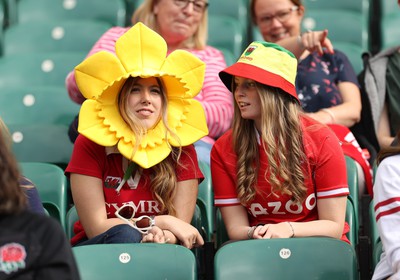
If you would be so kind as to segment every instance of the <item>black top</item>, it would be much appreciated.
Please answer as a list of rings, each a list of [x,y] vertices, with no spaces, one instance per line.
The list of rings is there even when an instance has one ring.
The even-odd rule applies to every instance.
[[[61,280],[66,279],[71,280],[80,279],[75,260],[70,245],[60,224],[54,219],[47,216],[26,211],[17,215],[0,215],[0,279],[19,279],[17,280],[44,279],[49,280],[54,279]]]

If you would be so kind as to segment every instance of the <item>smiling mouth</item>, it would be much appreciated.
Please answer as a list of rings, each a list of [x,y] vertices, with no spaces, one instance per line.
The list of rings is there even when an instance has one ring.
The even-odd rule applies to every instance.
[[[242,102],[238,102],[239,109],[240,108],[246,107],[251,105],[249,104],[251,103]]]
[[[148,109],[139,109],[141,110],[137,110],[136,113],[143,116],[148,116],[152,114],[154,112]]]

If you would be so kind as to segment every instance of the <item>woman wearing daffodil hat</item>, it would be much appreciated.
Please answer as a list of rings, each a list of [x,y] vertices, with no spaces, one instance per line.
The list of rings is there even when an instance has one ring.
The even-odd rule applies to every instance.
[[[204,77],[205,64],[187,51],[177,50],[167,55],[167,46],[162,37],[141,23],[138,23],[116,41],[116,55],[103,51],[90,56],[74,69],[78,86],[86,99],[80,111],[79,128],[80,135],[75,143],[71,160],[65,172],[70,177],[72,195],[80,220],[74,226],[75,235],[71,241],[73,246],[101,243],[133,243],[137,242],[178,243],[190,248],[204,243],[199,231],[190,224],[195,208],[199,182],[204,178],[198,166],[196,154],[192,143],[208,134],[204,111],[200,103],[193,99],[200,91]]]

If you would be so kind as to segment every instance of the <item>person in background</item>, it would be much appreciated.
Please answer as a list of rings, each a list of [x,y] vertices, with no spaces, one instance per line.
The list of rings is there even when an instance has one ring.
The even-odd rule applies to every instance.
[[[168,53],[178,49],[184,49],[190,52],[203,61],[206,65],[206,69],[203,87],[201,91],[195,98],[201,102],[205,110],[209,134],[194,144],[198,155],[198,159],[209,164],[210,151],[213,144],[217,138],[221,135],[230,127],[233,114],[233,102],[231,94],[227,90],[218,78],[218,72],[227,67],[222,52],[206,44],[207,36],[207,10],[208,2],[204,0],[197,0],[193,1],[185,0],[144,0],[141,6],[137,8],[132,17],[132,25],[140,21],[161,35],[167,43]],[[129,30],[129,27],[113,27],[104,34],[93,47],[88,54],[88,57],[102,50],[105,50],[113,53],[116,40],[123,34]],[[85,99],[76,84],[73,70],[66,78],[66,87],[72,100],[81,104]],[[73,142],[77,135],[77,118],[70,128],[70,137]]]
[[[6,130],[2,128],[0,131],[0,257],[0,279],[36,279],[79,280],[80,278],[72,251],[70,245],[67,240],[63,229],[57,221],[52,218],[34,213],[28,207],[28,203],[26,195],[21,184],[21,176],[19,172],[18,164],[12,152],[10,142],[9,136]]]
[[[73,246],[98,244],[151,242],[181,244],[188,248],[204,245],[204,241],[198,230],[190,224],[195,210],[199,182],[204,178],[199,168],[196,153],[192,143],[205,136],[208,131],[203,107],[200,102],[193,98],[201,89],[203,83],[205,64],[192,53],[182,50],[176,50],[167,56],[167,44],[160,35],[141,23],[137,23],[120,37],[115,44],[115,54],[105,51],[91,55],[75,68],[75,76],[80,90],[87,99],[83,102],[79,115],[79,135],[75,142],[72,156],[65,174],[70,177],[72,196],[80,219],[74,226],[75,235],[71,241]]]
[[[356,73],[346,55],[342,52],[333,48],[331,41],[327,38],[328,30],[320,31],[312,31],[301,33],[301,23],[306,9],[299,0],[253,0],[249,3],[253,23],[256,24],[264,40],[281,45],[294,53],[298,59],[298,68],[296,82],[297,93],[303,109],[308,115],[322,123],[330,126],[335,132],[343,144],[342,146],[344,153],[356,161],[359,175],[359,197],[367,192],[372,194],[372,171],[367,158],[349,128],[359,122],[361,114],[361,102],[360,91]]]
[[[230,240],[306,237],[311,236],[326,236],[348,241],[345,235],[349,229],[345,219],[346,202],[349,192],[347,181],[345,160],[336,136],[329,128],[302,112],[295,88],[295,80],[297,68],[297,60],[293,54],[279,45],[272,43],[257,41],[250,44],[236,63],[220,72],[220,78],[233,93],[235,102],[235,111],[232,129],[219,138],[214,145],[211,154],[211,166],[212,180],[215,196],[215,206],[219,206]]]
[[[45,214],[45,211],[41,200],[37,189],[33,182],[26,177],[22,175],[20,175],[20,185],[24,192],[27,197],[28,207],[28,209],[34,212],[41,214]],[[7,144],[10,148],[12,144],[11,136],[7,127],[2,118],[0,118],[0,131],[4,136],[7,140]]]
[[[376,265],[372,279],[374,280],[389,279],[400,279],[400,192],[400,144],[380,149],[377,159],[377,168],[374,185],[374,206],[375,214],[378,230],[383,246],[383,253],[378,264]],[[397,138],[400,138],[400,129],[397,133]]]

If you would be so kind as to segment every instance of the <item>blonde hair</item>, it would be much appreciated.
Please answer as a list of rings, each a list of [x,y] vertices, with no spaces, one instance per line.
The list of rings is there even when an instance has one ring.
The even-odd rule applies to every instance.
[[[144,0],[142,4],[136,9],[133,15],[131,20],[133,25],[134,23],[141,22],[158,33],[159,27],[157,23],[156,17],[153,11],[155,5],[161,0]],[[207,39],[208,35],[208,12],[206,7],[203,13],[202,19],[199,25],[198,30],[194,33],[193,37],[187,39],[183,44],[185,48],[190,49],[194,49],[203,50],[206,46]]]
[[[271,194],[278,197],[278,193],[283,194],[291,195],[294,202],[301,203],[305,198],[307,189],[305,185],[307,160],[303,147],[302,126],[300,119],[301,112],[299,105],[296,100],[281,89],[268,86],[258,83],[256,83],[261,105],[261,124],[260,139],[262,144],[260,147],[257,140],[257,132],[254,125],[254,121],[242,118],[237,104],[235,104],[235,113],[233,123],[233,146],[237,156],[237,191],[239,199],[243,205],[249,204],[255,197],[258,191],[257,186],[258,173],[260,168],[259,154],[263,152],[267,155],[268,165],[263,178],[271,185]]]
[[[174,216],[176,213],[173,204],[173,199],[175,195],[177,186],[177,180],[175,168],[179,164],[179,160],[182,150],[182,146],[176,147],[169,146],[171,150],[171,157],[168,157],[158,164],[152,167],[151,178],[150,184],[154,199],[158,202],[162,213],[167,213]],[[128,103],[128,97],[133,86],[140,77],[129,77],[119,93],[118,103],[121,115],[124,120],[131,128],[136,140],[133,155],[135,154],[143,138],[147,132],[146,128],[142,126],[140,121],[131,110]],[[179,137],[169,128],[167,120],[167,105],[168,105],[165,87],[161,79],[157,77],[156,79],[161,91],[162,102],[161,117],[160,121],[162,121],[166,129],[165,134],[165,138],[172,137],[179,143]]]

